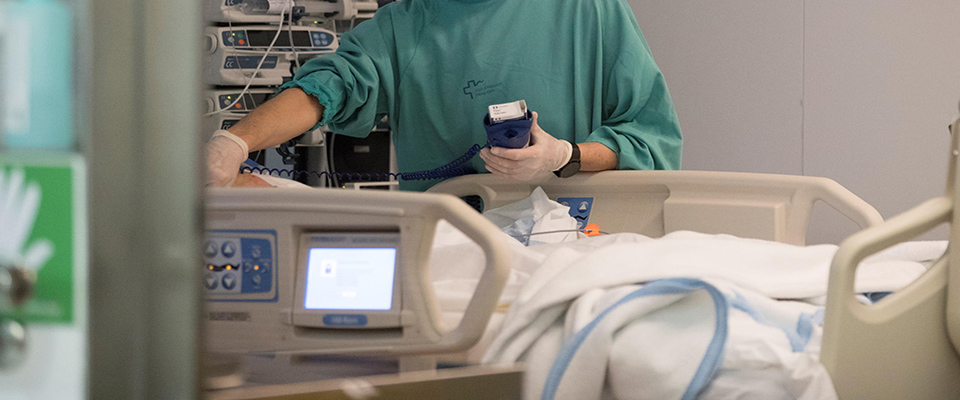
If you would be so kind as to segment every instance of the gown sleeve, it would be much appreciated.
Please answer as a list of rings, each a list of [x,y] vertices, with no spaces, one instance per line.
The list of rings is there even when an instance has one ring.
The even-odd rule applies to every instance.
[[[395,96],[397,74],[392,26],[394,17],[388,7],[378,11],[372,19],[364,22],[342,35],[339,47],[336,52],[312,59],[302,65],[293,80],[282,85],[280,91],[296,87],[317,98],[324,109],[323,116],[313,128],[326,125],[335,133],[356,137],[366,137],[380,117],[388,113]]]
[[[618,168],[627,170],[680,169],[682,146],[681,130],[674,106],[661,71],[654,61],[647,43],[629,6],[624,0],[597,0],[601,2],[600,8],[602,55],[602,124],[587,137],[587,142],[599,142],[614,151],[618,156]]]

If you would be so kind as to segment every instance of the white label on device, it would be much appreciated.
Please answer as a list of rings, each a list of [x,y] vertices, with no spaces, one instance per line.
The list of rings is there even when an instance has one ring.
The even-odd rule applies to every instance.
[[[279,15],[281,11],[287,12],[290,7],[288,7],[289,0],[267,0],[267,9],[261,12],[264,14],[277,14]],[[236,4],[240,4],[239,0]]]
[[[524,100],[520,100],[514,102],[501,104],[491,105],[488,108],[491,123],[494,124],[507,120],[520,118],[525,116],[527,111],[526,105]]]
[[[283,11],[286,11],[285,8],[290,0],[268,0],[269,6],[268,10],[265,12],[268,14],[279,14]]]

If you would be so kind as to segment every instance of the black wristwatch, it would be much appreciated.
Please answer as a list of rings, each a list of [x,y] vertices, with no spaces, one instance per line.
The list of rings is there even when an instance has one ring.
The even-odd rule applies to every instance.
[[[567,178],[572,176],[579,172],[581,167],[580,149],[576,143],[571,142],[572,148],[572,152],[571,159],[562,167],[558,170],[554,171],[555,175],[561,178]]]

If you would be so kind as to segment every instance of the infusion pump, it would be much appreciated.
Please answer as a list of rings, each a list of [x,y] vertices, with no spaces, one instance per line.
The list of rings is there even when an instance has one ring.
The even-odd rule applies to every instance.
[[[271,98],[276,92],[276,88],[249,88],[241,98],[241,89],[209,89],[204,91],[204,98],[207,108],[207,113],[220,112],[203,118],[203,133],[210,134],[221,129],[227,130],[238,122],[248,113]]]
[[[264,103],[276,94],[277,89],[271,88],[250,88],[241,96],[242,88],[212,88],[204,91],[204,98],[207,108],[206,113],[212,115],[207,115],[203,118],[202,133],[204,140],[208,140],[212,134],[218,130],[228,130],[236,124],[250,112]],[[325,141],[326,127],[322,127],[305,133],[297,143],[303,145],[322,145]]]
[[[207,192],[206,227],[202,284],[207,295],[206,317],[207,350],[219,353],[318,354],[398,354],[438,353],[468,349],[480,338],[498,301],[509,273],[507,244],[501,241],[497,227],[458,198],[448,195],[401,192],[379,192],[327,189],[260,189],[214,189]],[[437,223],[444,219],[477,243],[485,252],[485,269],[460,325],[452,329],[443,325],[429,275],[430,254]]]
[[[371,18],[378,8],[378,2],[374,0],[337,0],[333,1],[319,0],[297,0],[293,5],[303,9],[303,13],[310,19],[325,19],[329,18],[341,20],[360,19],[366,19]],[[279,19],[279,14],[245,14],[238,8],[242,0],[208,0],[203,2],[204,6],[203,12],[205,19],[213,22],[252,23],[277,23]],[[288,7],[286,13],[290,13]]]
[[[338,47],[339,43],[335,33],[324,28],[300,26],[288,26],[277,36],[277,28],[270,26],[236,26],[230,27],[206,27],[205,54],[203,60],[203,78],[205,83],[212,85],[243,86],[252,80],[251,84],[256,86],[279,85],[292,78],[293,74],[291,62],[297,57],[310,58],[317,55],[334,52]],[[268,55],[267,50],[274,37],[278,38]],[[254,72],[262,60],[261,70],[254,77]]]

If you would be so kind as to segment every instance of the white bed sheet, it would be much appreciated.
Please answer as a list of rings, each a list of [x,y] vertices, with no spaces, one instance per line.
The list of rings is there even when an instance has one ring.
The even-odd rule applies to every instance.
[[[669,278],[691,278],[713,283],[739,293],[763,297],[776,304],[773,299],[791,300],[785,311],[812,313],[826,295],[830,263],[837,247],[832,245],[800,246],[722,235],[708,235],[691,232],[675,232],[658,239],[632,234],[616,234],[584,239],[563,238],[556,243],[526,246],[505,233],[502,240],[509,246],[512,256],[511,274],[498,308],[481,342],[470,351],[444,360],[477,363],[485,353],[487,362],[524,360],[542,370],[528,373],[536,390],[526,397],[537,396],[546,376],[547,361],[533,362],[525,359],[539,346],[560,346],[558,341],[573,334],[568,325],[559,338],[549,339],[544,332],[534,332],[537,340],[519,344],[519,352],[504,357],[503,348],[518,345],[510,342],[531,322],[518,317],[521,308],[529,312],[531,302],[557,296],[554,300],[571,307],[590,293]],[[753,394],[787,393],[795,397],[830,398],[820,393],[833,389],[818,362],[820,331],[818,327],[800,354],[773,341],[761,343],[760,348],[782,347],[760,358],[744,355],[742,342],[754,342],[764,337],[759,327],[745,336],[731,336],[724,366],[716,371],[712,385],[703,391],[704,398],[732,398],[751,394],[743,390],[745,382],[767,381],[766,392],[762,385],[752,385]],[[445,322],[452,327],[458,322],[482,272],[485,260],[479,247],[449,225],[440,224],[431,261],[431,272]],[[858,272],[856,285],[859,292],[891,292],[907,285],[925,272],[929,262],[945,252],[946,241],[904,243],[864,260]],[[499,226],[513,226],[512,234],[517,235],[516,226],[543,231],[550,227],[535,222],[558,221],[555,210],[541,206],[541,216],[553,212],[550,218],[538,219],[538,213],[514,213],[535,220],[514,224],[499,219]],[[791,357],[791,362],[772,362],[783,367],[779,370],[743,368],[736,363],[754,363]],[[607,387],[603,398],[625,398],[613,394]],[[734,320],[744,316],[731,314],[731,324],[743,324]],[[560,327],[570,322],[558,316]],[[775,391],[791,385],[791,391]],[[610,370],[607,380],[616,374]]]
[[[803,247],[723,235],[708,235],[691,232],[676,232],[658,240],[635,234],[613,234],[556,244],[548,244],[525,247],[507,234],[502,237],[511,250],[511,267],[510,276],[498,307],[498,313],[504,313],[516,299],[520,289],[542,265],[564,258],[601,257],[611,263],[633,260],[638,250],[658,243],[659,260],[664,267],[636,277],[644,280],[672,277],[706,278],[715,277],[731,280],[774,298],[804,301],[816,305],[822,305],[826,294],[830,263],[837,248],[834,244]],[[450,326],[456,326],[474,291],[485,263],[482,249],[447,223],[438,228],[438,239],[433,250],[430,270],[445,322]],[[946,241],[905,242],[865,259],[857,275],[857,292],[891,292],[902,288],[920,276],[946,249]],[[704,265],[712,265],[716,268],[709,273],[698,269]]]

